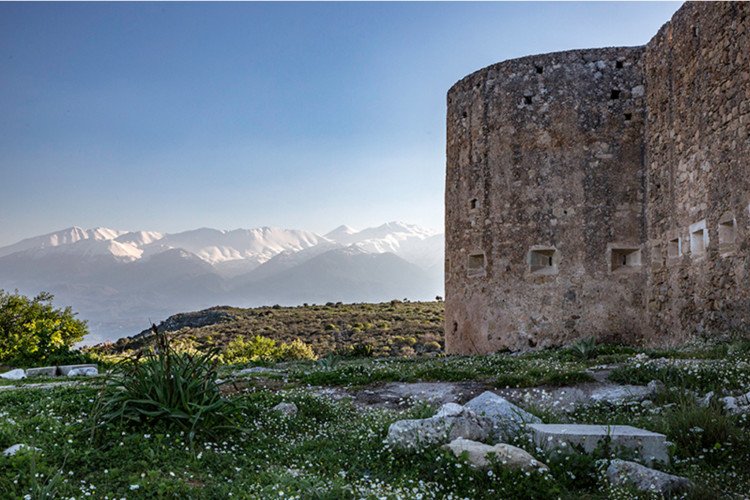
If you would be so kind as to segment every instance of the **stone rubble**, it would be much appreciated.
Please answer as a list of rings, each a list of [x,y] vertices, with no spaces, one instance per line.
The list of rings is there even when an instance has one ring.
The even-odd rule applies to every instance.
[[[440,408],[436,415],[430,418],[401,420],[390,425],[385,443],[394,448],[418,450],[431,446],[445,444],[460,437],[476,441],[486,441],[492,434],[492,422],[488,419],[479,416],[469,409],[454,403],[449,403]]]

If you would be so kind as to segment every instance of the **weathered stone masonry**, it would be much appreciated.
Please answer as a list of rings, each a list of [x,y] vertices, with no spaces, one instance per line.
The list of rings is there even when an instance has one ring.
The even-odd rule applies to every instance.
[[[446,200],[446,347],[449,352],[466,353],[558,345],[583,336],[664,343],[693,335],[747,328],[750,323],[750,165],[750,3],[686,3],[645,47],[580,50],[526,57],[495,64],[463,78],[448,92]]]

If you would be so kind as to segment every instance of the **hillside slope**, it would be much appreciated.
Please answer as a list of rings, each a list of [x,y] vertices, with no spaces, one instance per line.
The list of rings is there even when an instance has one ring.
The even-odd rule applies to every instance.
[[[229,307],[219,307],[171,316],[159,324],[160,331],[171,333],[177,344],[202,350],[212,347],[224,348],[233,338],[260,335],[284,342],[300,339],[311,345],[319,356],[335,352],[343,353],[355,346],[370,346],[374,355],[388,356],[441,351],[443,344],[443,302],[410,302],[392,301],[378,304],[367,303],[353,304],[333,303],[292,307],[266,307],[245,309]],[[139,349],[151,342],[149,329],[137,335],[94,347],[97,352],[119,354]]]

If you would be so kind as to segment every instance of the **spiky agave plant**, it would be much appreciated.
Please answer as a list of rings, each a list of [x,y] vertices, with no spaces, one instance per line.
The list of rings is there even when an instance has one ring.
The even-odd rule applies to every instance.
[[[154,325],[152,329],[155,340],[154,345],[136,356],[124,360],[115,367],[114,372],[100,393],[97,407],[94,413],[93,434],[101,424],[164,426],[186,431],[191,442],[197,433],[213,434],[217,431],[231,426],[237,407],[221,394],[217,380],[218,352],[213,350],[197,355],[178,352],[171,346],[169,338]]]
[[[587,360],[591,358],[596,354],[597,348],[597,343],[595,337],[588,337],[577,340],[570,345],[570,352],[579,359],[583,360]]]

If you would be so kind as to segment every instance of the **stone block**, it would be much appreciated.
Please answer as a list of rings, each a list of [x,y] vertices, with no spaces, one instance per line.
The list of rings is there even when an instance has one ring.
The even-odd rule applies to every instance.
[[[661,462],[668,463],[669,457],[667,450],[665,435],[625,425],[612,425],[550,424],[530,424],[528,427],[532,433],[535,444],[539,447],[548,451],[567,449],[580,446],[585,452],[590,453],[609,436],[610,444],[613,451],[623,448],[634,451],[645,463]]]
[[[48,377],[53,377],[57,375],[58,371],[57,366],[51,366],[49,367],[44,367],[30,368],[26,370],[27,377],[43,376]]]
[[[65,365],[57,367],[59,370],[59,375],[64,376],[68,376],[69,372],[74,369],[91,368],[98,369],[97,365],[93,364],[81,364],[79,365]]]

